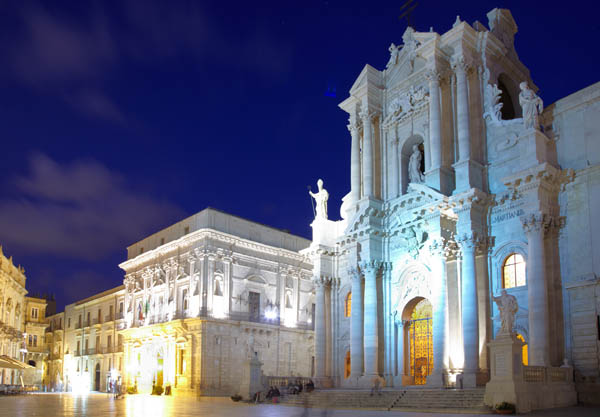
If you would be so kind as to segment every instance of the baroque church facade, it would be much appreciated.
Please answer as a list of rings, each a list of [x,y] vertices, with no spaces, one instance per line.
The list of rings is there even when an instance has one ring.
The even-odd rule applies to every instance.
[[[367,64],[340,106],[349,115],[350,191],[342,200],[339,221],[328,219],[328,194],[319,180],[312,241],[209,208],[131,245],[121,267],[125,272],[124,285],[67,306],[64,312],[51,316],[46,338],[50,351],[47,384],[69,390],[80,383],[104,391],[113,380],[148,393],[154,385],[170,385],[175,393],[230,394],[257,392],[250,382],[259,364],[264,375],[272,377],[314,377],[319,387],[370,387],[375,377],[383,377],[387,386],[476,387],[510,369],[522,371],[523,382],[568,382],[574,368],[577,380],[595,385],[600,369],[600,252],[595,236],[600,227],[593,213],[600,203],[600,82],[544,108],[533,79],[513,48],[517,26],[508,10],[495,9],[487,14],[488,25],[459,20],[444,34],[406,29],[400,46],[390,45],[390,59],[382,72]],[[513,368],[492,355],[490,345],[509,327],[520,350]],[[507,318],[502,296],[519,305]],[[527,407],[553,406],[540,402]]]
[[[368,387],[375,375],[383,376],[388,386],[424,384],[434,387],[484,385],[490,378],[489,342],[498,335],[502,319],[495,301],[505,290],[518,304],[513,330],[521,345],[524,366],[553,368],[572,365],[579,379],[593,382],[599,373],[599,248],[593,234],[600,226],[592,214],[600,199],[600,82],[544,108],[528,68],[519,59],[513,43],[518,28],[509,10],[495,9],[487,13],[488,25],[457,20],[449,31],[442,34],[406,29],[401,46],[391,45],[389,63],[380,71],[366,64],[340,107],[349,114],[350,191],[343,199],[339,221],[332,221],[319,209],[313,224],[313,242],[304,252],[312,259],[316,301],[315,332],[316,375],[323,386]],[[314,196],[318,205],[327,203],[327,194]]]

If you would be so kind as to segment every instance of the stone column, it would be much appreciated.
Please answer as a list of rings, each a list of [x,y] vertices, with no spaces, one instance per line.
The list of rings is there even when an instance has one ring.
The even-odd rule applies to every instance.
[[[390,166],[391,176],[389,179],[389,198],[396,198],[399,194],[399,176],[398,161],[399,155],[398,150],[397,125],[392,125],[389,129],[388,133],[390,140],[389,139],[391,153],[390,158]]]
[[[210,254],[208,258],[208,270],[205,290],[206,296],[206,306],[209,313],[212,314],[213,307],[214,277],[215,263],[216,259],[214,254]]]
[[[529,318],[529,366],[550,366],[548,330],[549,326],[547,281],[545,271],[544,235],[550,219],[545,215],[533,214],[521,219],[528,242],[528,249],[527,272],[526,277],[527,281]]]
[[[358,122],[355,117],[352,117],[348,126],[352,138],[351,145],[351,189],[352,201],[357,202],[360,198],[361,194],[360,183],[360,146],[359,127]]]
[[[431,374],[427,378],[427,385],[441,387],[445,386],[446,382],[446,375],[448,371],[448,360],[449,356],[448,341],[449,330],[446,264],[446,257],[448,256],[450,247],[448,242],[440,238],[432,242],[429,248],[433,259],[433,275],[434,279],[432,295],[433,301],[433,356],[434,366]]]
[[[459,151],[459,162],[470,160],[470,128],[468,92],[467,75],[468,65],[465,61],[464,57],[461,56],[453,62],[453,67],[456,75],[457,89],[457,124]]]
[[[325,293],[325,279],[314,277],[314,284],[316,293],[315,318],[315,355],[316,365],[315,376],[318,378],[322,378],[326,376],[326,357],[327,353],[326,344],[326,331],[327,327],[326,318]]]
[[[360,272],[356,269],[348,271],[352,281],[351,316],[351,375],[352,379],[360,377],[363,373],[363,360],[364,356],[363,343],[363,310],[362,287],[362,280]]]
[[[404,351],[406,339],[405,335],[404,322],[400,317],[396,321],[398,339],[397,342],[397,369],[399,381],[399,385],[403,385],[402,377],[405,373],[405,351]]]
[[[373,155],[372,122],[373,114],[371,113],[366,108],[360,113],[363,123],[363,159],[362,163],[363,171],[363,197],[373,197]]]
[[[463,339],[464,360],[463,383],[463,388],[471,388],[476,386],[476,379],[479,368],[479,331],[477,288],[475,256],[475,252],[478,242],[478,238],[476,234],[472,232],[460,237],[458,241],[461,251],[462,257],[461,312]]]
[[[429,82],[429,90],[430,94],[429,107],[429,120],[430,142],[430,155],[431,165],[430,169],[437,169],[441,167],[442,156],[441,135],[441,120],[440,97],[440,74],[435,70],[429,70],[426,75]]]
[[[370,261],[362,263],[361,267],[365,276],[365,289],[364,302],[365,306],[364,323],[364,371],[365,375],[374,375],[378,374],[378,320],[377,279],[377,275],[381,265],[379,261]]]

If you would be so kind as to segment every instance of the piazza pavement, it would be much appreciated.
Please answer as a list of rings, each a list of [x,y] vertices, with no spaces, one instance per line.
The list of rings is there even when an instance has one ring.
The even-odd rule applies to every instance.
[[[91,393],[87,395],[61,394],[53,393],[51,394],[35,394],[7,397],[0,397],[0,417],[31,417],[35,416],[94,417],[122,416],[129,417],[186,417],[197,416],[208,417],[217,416],[238,417],[262,417],[353,416],[367,417],[386,416],[420,417],[442,415],[451,417],[468,416],[473,414],[436,414],[414,411],[344,410],[337,409],[333,410],[314,409],[306,410],[298,407],[268,404],[250,405],[233,402],[227,398],[204,398],[199,399],[189,398],[142,395],[127,396],[122,399],[115,399],[106,394]],[[591,417],[599,415],[600,408],[582,407],[543,410],[531,413],[532,416],[560,417],[565,416]]]

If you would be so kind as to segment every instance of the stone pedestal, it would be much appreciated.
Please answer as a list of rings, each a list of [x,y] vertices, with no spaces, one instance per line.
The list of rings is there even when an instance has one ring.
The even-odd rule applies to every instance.
[[[243,378],[240,385],[240,390],[239,394],[245,399],[252,399],[255,393],[260,391],[264,391],[265,389],[262,382],[262,367],[263,363],[259,361],[255,353],[253,358],[245,362],[244,367]]]
[[[454,172],[450,169],[441,167],[443,168],[433,168],[425,173],[425,183],[430,187],[436,190],[445,195],[450,195],[454,187]]]
[[[531,411],[527,394],[527,388],[523,379],[522,350],[523,343],[517,339],[515,333],[510,334],[500,334],[492,341],[487,344],[490,350],[491,379],[486,386],[486,390],[484,401],[486,405],[493,407],[500,403],[505,402],[515,404],[518,413]]]
[[[483,166],[479,163],[473,160],[457,161],[453,166],[455,173],[455,189],[453,193],[455,195],[468,190],[472,188],[476,188],[481,190],[484,189],[483,178],[484,178],[483,171]]]
[[[526,130],[521,134],[520,133],[518,142],[521,166],[526,167],[535,165],[546,162],[553,162],[549,149],[550,139],[539,130],[531,128]]]

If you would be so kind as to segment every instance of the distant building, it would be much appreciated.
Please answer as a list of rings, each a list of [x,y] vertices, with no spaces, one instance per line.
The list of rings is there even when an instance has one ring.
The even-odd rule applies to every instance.
[[[25,385],[34,386],[42,388],[42,380],[48,353],[45,341],[45,332],[48,325],[46,321],[46,317],[47,299],[27,296],[25,298],[25,314],[24,333],[26,350],[24,360],[27,364],[34,367],[25,371],[23,376]]]
[[[20,385],[23,372],[27,367],[23,361],[26,349],[24,336],[25,296],[27,292],[25,288],[26,278],[24,269],[20,266],[15,266],[12,257],[7,258],[4,254],[0,245],[0,385]]]

